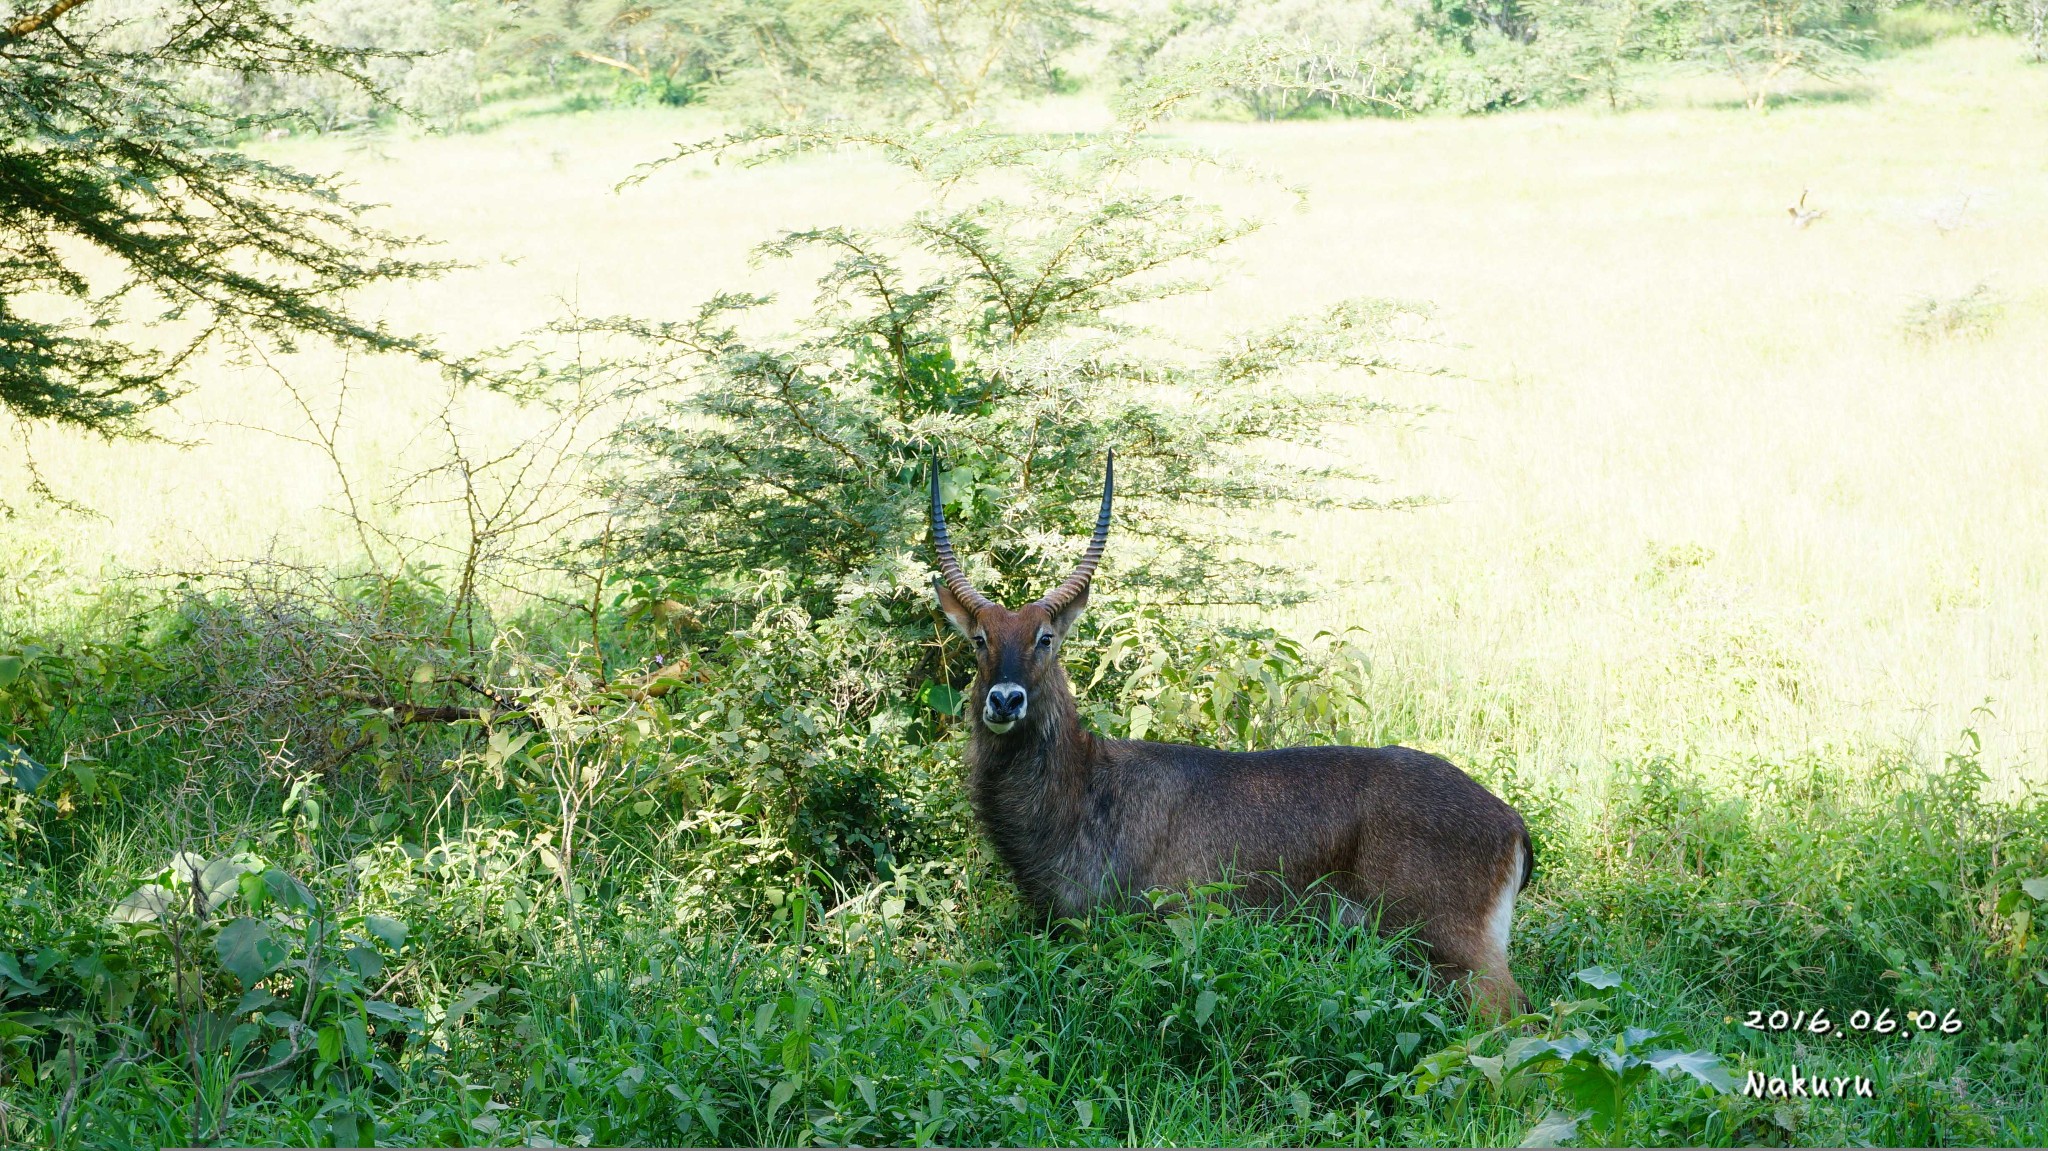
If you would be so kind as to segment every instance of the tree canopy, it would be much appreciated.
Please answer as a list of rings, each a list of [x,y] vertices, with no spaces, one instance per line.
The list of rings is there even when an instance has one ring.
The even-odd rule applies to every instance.
[[[302,27],[295,7],[277,0],[60,0],[0,21],[0,406],[25,423],[63,423],[110,436],[144,434],[143,415],[180,394],[195,356],[214,346],[283,345],[310,335],[355,348],[435,355],[429,344],[351,311],[346,295],[369,284],[428,275],[439,266],[408,257],[413,241],[372,226],[336,181],[250,156],[233,145],[279,118],[223,108],[202,96],[202,75],[325,74],[376,91],[365,64],[374,53],[329,44]]]

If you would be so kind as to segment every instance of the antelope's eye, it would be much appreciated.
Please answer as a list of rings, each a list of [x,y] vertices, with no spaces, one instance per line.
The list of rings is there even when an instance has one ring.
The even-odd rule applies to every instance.
[[[1048,649],[1052,646],[1054,637],[1049,633],[1039,635],[1037,643],[1040,649]]]
[[[977,649],[986,649],[987,645],[987,641],[985,635],[977,634],[972,637],[974,645]]]

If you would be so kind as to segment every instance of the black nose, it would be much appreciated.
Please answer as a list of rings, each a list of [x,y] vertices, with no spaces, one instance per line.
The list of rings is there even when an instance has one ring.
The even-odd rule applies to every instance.
[[[1026,701],[1026,691],[1020,687],[1010,686],[998,686],[990,689],[987,699],[989,712],[997,719],[1013,717],[1021,713],[1024,709]]]

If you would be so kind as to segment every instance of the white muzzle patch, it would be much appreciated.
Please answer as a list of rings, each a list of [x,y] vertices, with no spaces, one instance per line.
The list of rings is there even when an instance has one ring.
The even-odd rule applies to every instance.
[[[1005,734],[1014,728],[1028,714],[1028,695],[1022,687],[1013,683],[1006,682],[993,685],[985,699],[982,718],[985,727],[993,734]],[[1004,706],[998,707],[998,700],[1003,701]],[[1007,706],[1014,701],[1014,710]]]

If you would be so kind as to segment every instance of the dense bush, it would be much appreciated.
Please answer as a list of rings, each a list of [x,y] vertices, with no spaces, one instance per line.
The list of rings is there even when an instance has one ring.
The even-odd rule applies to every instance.
[[[246,776],[117,732],[164,675],[144,650],[99,646],[88,672],[42,665],[7,734],[39,762],[87,745],[126,792],[85,796],[59,775],[0,787],[34,823],[10,834],[0,937],[0,1089],[10,1140],[60,1147],[196,1141],[321,1143],[377,1136],[392,1142],[1174,1142],[1514,1142],[1611,1067],[1628,1076],[1598,1129],[1632,1142],[2027,1142],[2044,1128],[2048,947],[2033,924],[2048,902],[2048,809],[2036,797],[1991,800],[1972,742],[1931,773],[1860,754],[1751,765],[1720,781],[1679,760],[1616,765],[1610,792],[1593,800],[1501,771],[1492,782],[1537,820],[1539,872],[1518,927],[1516,965],[1540,1004],[1537,1048],[1510,1032],[1472,1031],[1395,945],[1359,931],[1225,912],[1211,890],[1163,896],[1160,918],[1105,919],[1048,936],[1016,928],[1014,900],[964,832],[895,844],[891,874],[848,890],[779,827],[799,824],[773,723],[806,704],[803,632],[762,619],[750,639],[662,696],[673,730],[644,708],[491,721],[453,755],[449,792],[378,786],[368,771],[319,778]],[[1078,670],[1120,664],[1085,694],[1098,723],[1234,745],[1381,738],[1358,653],[1219,639],[1183,650],[1144,617],[1119,619]],[[1810,1074],[1880,1074],[1881,1096],[1803,1110],[1721,1093],[1709,1072],[1782,1074],[1795,1061]],[[880,739],[849,756],[903,801],[923,770],[937,815],[906,809],[893,824],[943,830],[951,751]],[[1856,1010],[1960,1019],[1956,1033],[1906,1036],[1848,1026]],[[1749,1011],[1826,1009],[1839,1031],[1825,1036],[1745,1027]],[[605,756],[572,851],[559,791],[592,786],[579,768]],[[645,779],[617,769],[630,716],[647,722]]]

